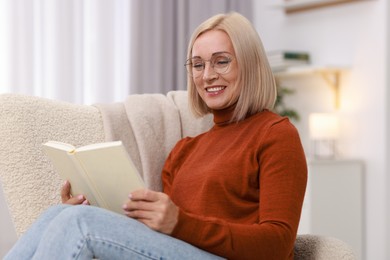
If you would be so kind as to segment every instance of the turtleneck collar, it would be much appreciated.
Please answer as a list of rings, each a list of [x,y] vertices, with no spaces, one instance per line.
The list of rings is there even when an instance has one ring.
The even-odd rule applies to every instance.
[[[235,104],[227,108],[219,110],[212,110],[214,123],[218,126],[229,124],[231,121],[232,116],[233,116],[236,105]]]

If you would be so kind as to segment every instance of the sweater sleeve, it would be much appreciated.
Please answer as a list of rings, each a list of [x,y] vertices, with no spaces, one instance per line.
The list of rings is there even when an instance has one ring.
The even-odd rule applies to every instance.
[[[293,249],[299,222],[307,180],[307,170],[306,161],[299,136],[294,126],[287,120],[282,120],[269,127],[259,139],[259,146],[257,159],[259,163],[259,199],[258,222],[250,224],[234,223],[210,217],[197,215],[180,209],[178,222],[173,232],[172,236],[187,242],[204,250],[229,259],[293,259]],[[163,177],[164,190],[169,196],[171,185],[175,178],[170,173],[175,165],[176,158],[172,154],[168,158],[164,168]],[[180,144],[174,150],[180,150]]]

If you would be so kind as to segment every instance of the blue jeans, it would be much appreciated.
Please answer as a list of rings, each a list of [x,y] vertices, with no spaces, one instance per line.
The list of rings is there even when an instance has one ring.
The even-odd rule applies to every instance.
[[[76,206],[58,205],[50,208],[42,214],[26,233],[20,238],[4,259],[8,260],[21,259],[89,259],[96,258],[101,260],[106,259],[202,259],[220,259],[219,257],[211,254],[182,241],[152,230],[143,224],[135,220],[97,207],[80,205]]]

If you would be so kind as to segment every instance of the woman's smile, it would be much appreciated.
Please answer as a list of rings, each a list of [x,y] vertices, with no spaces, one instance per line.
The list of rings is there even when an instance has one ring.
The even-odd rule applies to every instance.
[[[216,95],[220,94],[225,90],[226,86],[209,86],[211,87],[206,87],[207,94],[208,93],[214,95]]]

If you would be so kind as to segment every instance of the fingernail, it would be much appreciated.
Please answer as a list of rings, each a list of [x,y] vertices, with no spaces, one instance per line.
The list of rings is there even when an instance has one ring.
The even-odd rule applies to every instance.
[[[127,209],[127,204],[123,204],[122,207],[122,209]]]
[[[132,198],[132,196],[131,192],[128,196],[128,197],[131,201]]]
[[[84,205],[88,205],[88,200],[85,200],[81,203]]]
[[[82,195],[78,195],[77,198],[81,200],[82,199],[84,199],[84,196]]]

